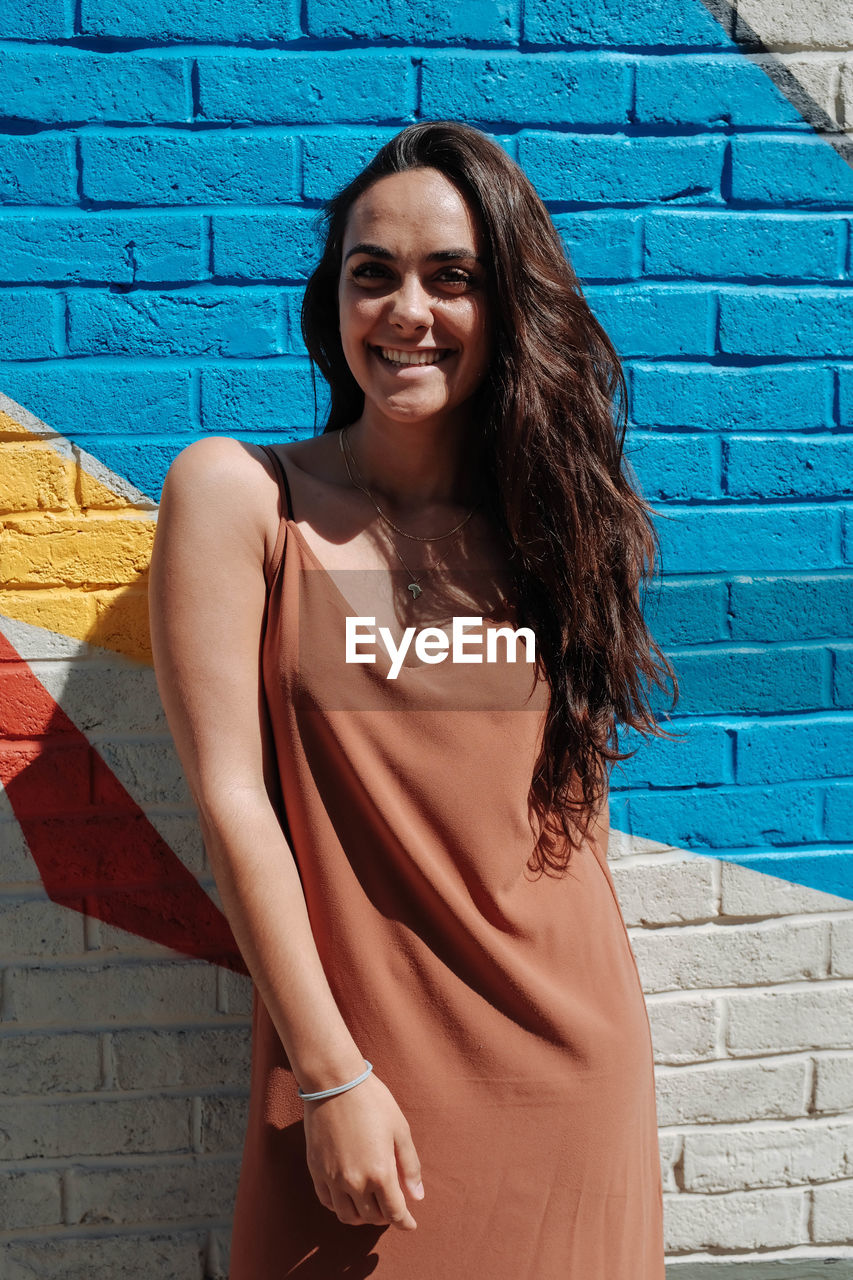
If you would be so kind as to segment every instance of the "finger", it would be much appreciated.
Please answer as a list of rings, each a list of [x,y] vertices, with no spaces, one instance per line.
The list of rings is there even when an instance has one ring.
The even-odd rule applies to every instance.
[[[405,1191],[412,1197],[418,1200],[423,1199],[424,1193],[421,1165],[413,1142],[409,1133],[403,1133],[395,1138],[395,1147],[400,1180]]]
[[[363,1222],[354,1201],[349,1194],[333,1186],[331,1187],[334,1211],[341,1222],[348,1225],[358,1225]]]
[[[402,1190],[396,1177],[392,1176],[379,1187],[375,1194],[379,1209],[383,1216],[384,1220],[397,1227],[409,1230],[416,1228],[417,1224],[408,1207]]]

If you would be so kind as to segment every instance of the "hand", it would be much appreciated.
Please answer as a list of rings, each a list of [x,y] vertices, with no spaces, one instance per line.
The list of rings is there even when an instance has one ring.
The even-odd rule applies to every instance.
[[[328,1098],[303,1104],[308,1167],[320,1202],[335,1213],[342,1223],[354,1225],[391,1225],[411,1231],[418,1226],[406,1203],[406,1195],[415,1200],[423,1199],[420,1163],[412,1141],[409,1125],[387,1086],[372,1073],[360,1085]]]

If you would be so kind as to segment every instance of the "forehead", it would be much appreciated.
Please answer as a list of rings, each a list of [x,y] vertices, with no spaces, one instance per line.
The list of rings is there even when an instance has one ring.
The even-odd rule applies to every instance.
[[[480,253],[482,241],[476,217],[465,198],[451,182],[435,169],[421,168],[387,176],[376,181],[355,201],[349,213],[344,239],[344,251],[357,241],[368,240],[393,250],[410,251],[419,248],[426,254],[434,249],[468,247]]]

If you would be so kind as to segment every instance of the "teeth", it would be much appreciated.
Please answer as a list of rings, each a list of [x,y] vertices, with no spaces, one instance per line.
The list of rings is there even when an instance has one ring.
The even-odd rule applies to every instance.
[[[424,365],[436,363],[447,353],[441,349],[435,349],[427,351],[415,352],[384,348],[380,348],[381,353],[384,358],[395,363],[406,365]]]

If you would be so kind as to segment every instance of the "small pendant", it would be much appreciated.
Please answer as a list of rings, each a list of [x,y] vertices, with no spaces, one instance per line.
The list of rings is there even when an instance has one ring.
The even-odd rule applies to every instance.
[[[418,596],[422,593],[422,589],[420,587],[416,582],[411,582],[413,583],[408,584],[407,588],[412,594],[413,599],[417,599]]]

